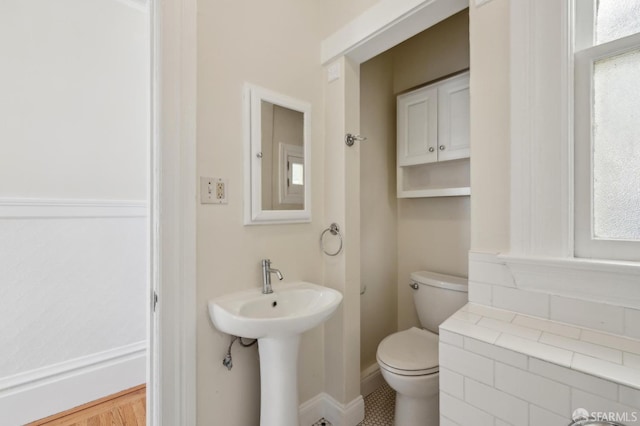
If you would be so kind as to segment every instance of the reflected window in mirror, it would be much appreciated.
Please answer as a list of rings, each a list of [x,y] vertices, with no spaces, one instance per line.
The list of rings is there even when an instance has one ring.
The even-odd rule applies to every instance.
[[[279,175],[279,200],[282,206],[291,206],[292,209],[303,209],[304,203],[304,180],[303,173],[304,167],[303,163],[304,159],[303,148],[300,146],[280,144],[280,149],[282,153],[279,168],[280,172]]]

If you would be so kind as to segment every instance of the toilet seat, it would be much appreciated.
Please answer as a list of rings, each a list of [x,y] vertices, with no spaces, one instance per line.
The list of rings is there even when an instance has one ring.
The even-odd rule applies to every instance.
[[[389,335],[379,344],[377,352],[377,359],[380,367],[392,373],[405,376],[420,376],[438,373],[439,369],[438,358],[438,344],[439,340],[438,335],[422,329],[414,327],[410,329]]]

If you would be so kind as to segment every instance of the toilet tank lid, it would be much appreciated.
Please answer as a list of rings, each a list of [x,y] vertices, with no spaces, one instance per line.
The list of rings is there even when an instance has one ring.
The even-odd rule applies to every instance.
[[[416,283],[426,285],[462,292],[468,292],[468,280],[465,278],[442,274],[429,271],[419,271],[411,273],[411,280]]]

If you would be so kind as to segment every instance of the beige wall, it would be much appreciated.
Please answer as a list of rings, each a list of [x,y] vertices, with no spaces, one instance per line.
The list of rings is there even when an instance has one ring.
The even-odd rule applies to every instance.
[[[398,45],[393,48],[394,56],[394,92],[397,94],[456,72],[469,68],[469,17],[468,10],[464,10]]]
[[[318,14],[320,18],[322,37],[324,38],[332,34],[343,27],[373,5],[379,2],[380,0],[322,0],[318,2]]]
[[[472,228],[471,237],[471,249],[475,251],[504,252],[509,250],[510,199],[509,195],[510,187],[510,119],[509,84],[510,80],[509,23],[509,0],[493,0],[480,7],[470,6],[471,70],[471,180],[472,194],[471,217]]]
[[[365,370],[370,366],[376,364],[376,350],[379,343],[383,338],[397,330],[397,217],[395,144],[396,136],[396,115],[395,98],[393,90],[393,58],[390,52],[378,56],[361,65],[361,74],[360,85],[361,133],[367,136],[367,141],[361,144],[361,186],[360,190],[361,210],[361,286],[367,290],[361,297],[361,370]]]
[[[455,275],[468,276],[467,256],[470,238],[470,197],[396,199],[396,95],[412,88],[468,68],[469,64],[468,14],[465,10],[363,64],[361,68],[361,132],[369,138],[361,147],[361,210],[362,284],[368,287],[361,299],[361,368],[365,370],[376,362],[376,347],[387,334],[419,324],[413,304],[411,291],[407,284],[411,272],[426,269]]]
[[[322,70],[319,60],[320,36],[317,30],[317,7],[315,3],[292,0],[277,0],[266,3],[242,0],[200,2],[198,6],[198,38],[197,175],[228,178],[228,205],[198,205],[197,214],[197,381],[197,424],[206,425],[245,426],[259,424],[259,375],[257,347],[243,348],[236,343],[233,348],[234,368],[229,372],[221,363],[230,341],[229,336],[219,332],[211,325],[206,308],[209,299],[226,293],[261,286],[260,260],[269,257],[289,281],[299,279],[323,283],[322,256],[317,241],[323,226],[323,136],[324,132]],[[312,222],[308,224],[251,226],[243,226],[243,165],[242,88],[246,81],[310,103],[312,107],[311,127],[312,195]],[[303,335],[300,356],[300,403],[324,390],[323,329],[319,327]]]

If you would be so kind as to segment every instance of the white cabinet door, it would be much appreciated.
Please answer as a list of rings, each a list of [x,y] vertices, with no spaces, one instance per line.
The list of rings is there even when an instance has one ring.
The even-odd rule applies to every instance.
[[[444,81],[438,86],[438,161],[451,160],[470,157],[469,142],[470,115],[469,94],[469,72]]]
[[[397,100],[397,114],[398,136],[397,146],[398,152],[398,166],[406,166],[438,161],[437,143],[438,135],[437,121],[438,109],[438,87],[426,87],[400,96]]]

